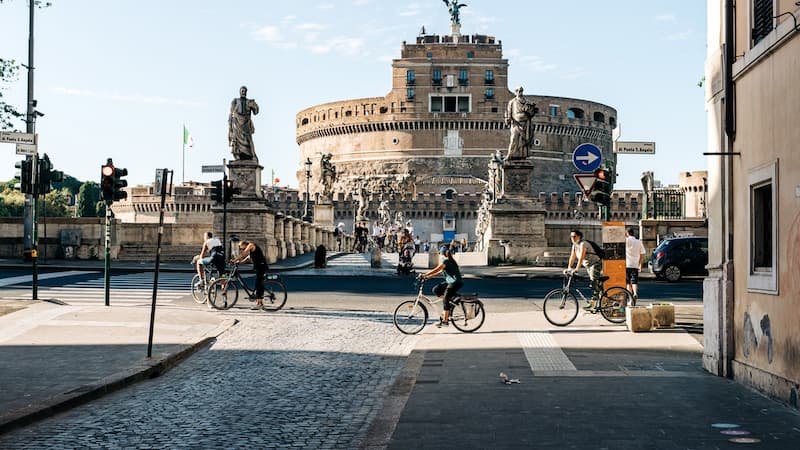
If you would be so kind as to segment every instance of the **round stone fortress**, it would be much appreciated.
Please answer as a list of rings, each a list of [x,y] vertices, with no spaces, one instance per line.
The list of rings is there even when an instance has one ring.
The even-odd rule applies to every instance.
[[[503,58],[502,43],[490,35],[444,36],[421,34],[414,44],[402,43],[400,58],[392,62],[392,90],[385,96],[340,101],[309,107],[296,115],[296,132],[301,164],[308,158],[313,164],[310,193],[323,192],[319,166],[321,155],[330,154],[338,174],[333,190],[334,198],[345,198],[363,185],[375,200],[388,194],[390,199],[421,194],[442,195],[448,190],[457,195],[461,194],[457,186],[438,185],[443,176],[473,177],[486,181],[488,164],[492,155],[499,151],[505,156],[509,141],[509,130],[504,119],[507,103],[515,96],[508,85],[508,60]],[[615,108],[586,100],[540,95],[526,95],[527,100],[536,104],[538,111],[534,118],[534,142],[529,155],[535,166],[531,196],[538,196],[540,192],[577,192],[577,187],[571,175],[576,172],[570,155],[579,144],[589,142],[602,149],[605,163],[613,168],[617,162],[612,150],[612,130],[616,127],[617,115]],[[305,183],[305,168],[299,167],[297,175],[301,185]],[[537,86],[524,86],[527,92],[535,91]]]

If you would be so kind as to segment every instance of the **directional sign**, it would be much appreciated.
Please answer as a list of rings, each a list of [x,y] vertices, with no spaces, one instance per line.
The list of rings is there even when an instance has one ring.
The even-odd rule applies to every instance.
[[[579,171],[586,172],[592,172],[598,168],[599,168],[602,161],[602,152],[596,145],[589,143],[584,143],[575,148],[572,156],[573,164]]]
[[[28,144],[31,145],[35,144],[35,137],[33,133],[6,132],[0,131],[0,143]]]
[[[223,173],[224,171],[224,165],[205,165],[201,167],[201,172],[204,173]]]
[[[579,187],[587,198],[590,196],[593,186],[597,178],[592,174],[574,174],[574,177]]]
[[[16,144],[16,154],[20,155],[35,156],[37,153],[37,145],[27,144]]]
[[[615,148],[614,152],[618,154],[655,154],[655,142],[644,142],[622,141],[617,141],[614,148]]]

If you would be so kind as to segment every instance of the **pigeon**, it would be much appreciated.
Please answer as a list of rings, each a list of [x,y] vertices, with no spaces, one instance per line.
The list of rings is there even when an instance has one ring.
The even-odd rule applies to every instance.
[[[518,384],[521,382],[517,379],[513,379],[508,377],[508,375],[503,372],[500,372],[499,376],[502,383],[509,385],[512,384]]]

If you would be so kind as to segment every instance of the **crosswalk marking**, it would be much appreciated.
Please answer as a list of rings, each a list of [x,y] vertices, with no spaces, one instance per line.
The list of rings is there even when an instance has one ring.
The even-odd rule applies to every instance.
[[[38,274],[37,278],[41,280],[65,277],[76,275],[80,275],[94,273],[98,273],[93,271],[66,271],[64,272],[57,272]],[[32,283],[32,275],[20,275],[22,276],[10,277],[0,279],[0,286],[10,286],[15,284]]]
[[[525,333],[517,333],[518,337],[531,368],[534,372],[541,371],[574,371],[577,369],[562,350],[550,333],[544,332],[527,332]]]

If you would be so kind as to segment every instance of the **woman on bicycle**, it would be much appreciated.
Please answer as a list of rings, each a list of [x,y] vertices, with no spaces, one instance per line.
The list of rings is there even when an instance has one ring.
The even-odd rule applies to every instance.
[[[264,287],[265,275],[268,269],[268,264],[262,249],[254,243],[245,240],[239,242],[240,255],[230,262],[237,263],[244,261],[249,257],[256,272],[256,282],[255,287],[256,305],[250,309],[262,309],[263,305]]]
[[[454,259],[452,249],[450,245],[443,245],[440,249],[440,253],[444,258],[439,265],[430,271],[422,275],[423,280],[429,279],[444,271],[445,282],[436,285],[433,289],[433,293],[439,297],[444,296],[443,304],[443,313],[440,322],[437,326],[447,326],[449,323],[450,314],[453,308],[452,299],[456,296],[458,291],[463,285],[462,277],[457,263]]]

